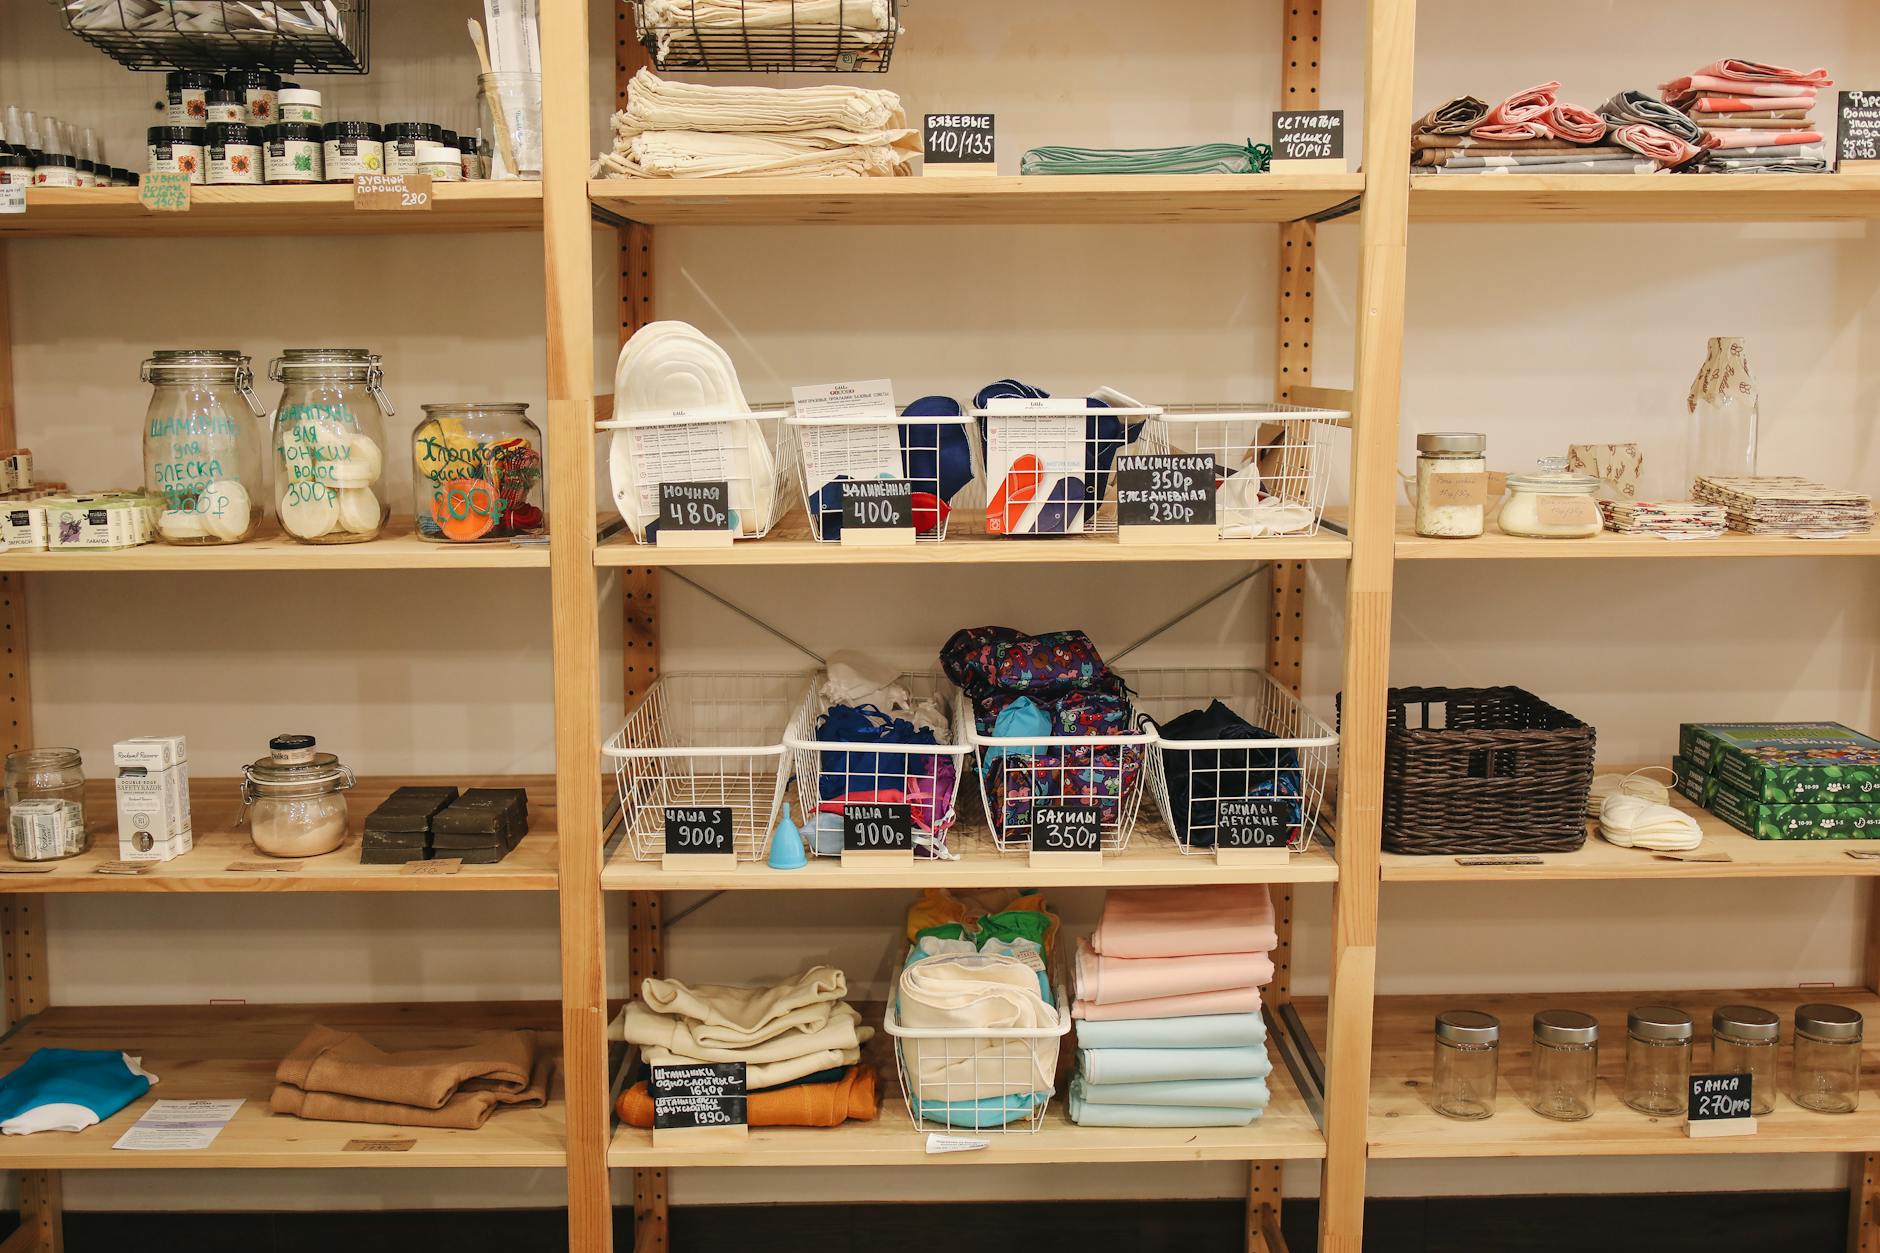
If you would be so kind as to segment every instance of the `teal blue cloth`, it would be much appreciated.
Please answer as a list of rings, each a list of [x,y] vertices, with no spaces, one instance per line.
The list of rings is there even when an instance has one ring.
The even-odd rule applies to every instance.
[[[1051,717],[1028,697],[1020,696],[999,712],[995,719],[991,739],[1010,739],[1038,737],[1049,738],[1053,734]],[[1029,755],[1028,749],[1035,746],[991,746],[982,750],[985,763],[989,764],[1008,752]]]
[[[1264,1045],[1220,1048],[1099,1049],[1078,1048],[1078,1072],[1088,1083],[1101,1084],[1173,1081],[1228,1078],[1263,1078],[1271,1071],[1271,1063]]]
[[[1244,1013],[1153,1019],[1121,1019],[1106,1021],[1078,1021],[1076,1028],[1079,1047],[1095,1049],[1122,1048],[1197,1047],[1217,1047],[1264,1044],[1267,1029],[1260,1012]]]
[[[1106,1105],[1161,1105],[1204,1106],[1263,1110],[1270,1101],[1270,1093],[1265,1080],[1256,1078],[1195,1080],[1139,1083],[1088,1084],[1079,1076],[1072,1083],[1082,1091],[1085,1102]]]
[[[1147,1128],[1152,1127],[1236,1127],[1250,1125],[1263,1111],[1249,1109],[1202,1106],[1184,1106],[1101,1104],[1085,1101],[1081,1087],[1074,1082],[1069,1099],[1070,1117],[1078,1126],[1125,1127]]]
[[[954,1128],[980,1129],[998,1127],[1029,1118],[1053,1094],[1048,1091],[1036,1093],[1016,1093],[958,1102],[918,1101],[919,1116],[921,1120]]]
[[[29,1112],[50,1105],[80,1106],[101,1122],[144,1095],[152,1084],[148,1077],[131,1070],[122,1051],[39,1048],[0,1081],[0,1130],[11,1130],[10,1124]]]

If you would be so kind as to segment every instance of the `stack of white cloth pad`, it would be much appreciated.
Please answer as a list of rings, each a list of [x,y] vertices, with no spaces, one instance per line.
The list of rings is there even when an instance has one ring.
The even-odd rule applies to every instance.
[[[627,108],[614,115],[614,151],[599,156],[593,171],[596,177],[691,178],[754,176],[890,176],[910,174],[910,160],[920,152],[918,131],[909,128],[899,96],[891,91],[836,85],[789,89],[700,85],[667,81],[642,68],[629,83]]]

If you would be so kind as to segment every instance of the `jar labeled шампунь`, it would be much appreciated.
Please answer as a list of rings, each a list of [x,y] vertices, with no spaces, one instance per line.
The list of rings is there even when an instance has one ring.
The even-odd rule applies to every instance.
[[[8,808],[9,848],[15,860],[40,861],[68,858],[85,852],[91,846],[84,811],[84,778],[80,751],[70,748],[38,748],[8,753],[5,759],[4,797]]]
[[[434,541],[467,542],[510,539],[520,535],[541,534],[546,523],[542,502],[543,463],[541,431],[527,416],[526,403],[424,405],[425,417],[413,433],[413,508],[419,537]]]
[[[1417,443],[1415,530],[1421,537],[1468,538],[1482,535],[1487,502],[1486,436],[1478,433],[1436,433],[1418,434]]]
[[[1718,1074],[1749,1074],[1751,1078],[1751,1115],[1758,1116],[1773,1113],[1777,1081],[1780,1019],[1774,1012],[1752,1006],[1732,1005],[1718,1008],[1713,1013],[1711,1071]]]
[[[1861,1082],[1864,1018],[1858,1011],[1844,1006],[1818,1003],[1800,1006],[1795,1012],[1793,1097],[1798,1105],[1819,1113],[1852,1113],[1858,1108]]]
[[[1683,1114],[1687,1107],[1693,1033],[1692,1018],[1683,1011],[1669,1006],[1643,1006],[1628,1013],[1624,1103],[1639,1112],[1667,1118]]]
[[[259,851],[274,857],[311,857],[330,852],[344,844],[348,828],[348,807],[344,792],[355,786],[354,774],[331,753],[318,752],[314,738],[306,735],[281,735],[270,740],[270,755],[244,767],[242,794],[251,838]]]
[[[1533,1017],[1533,1088],[1530,1105],[1537,1113],[1556,1120],[1575,1121],[1591,1117],[1596,1099],[1598,1071],[1598,1020],[1590,1015],[1572,1010],[1544,1010]]]
[[[1603,481],[1593,476],[1562,471],[1525,475],[1510,475],[1507,482],[1509,495],[1498,516],[1499,529],[1510,535],[1534,538],[1589,538],[1600,534],[1604,523],[1595,499]]]
[[[1435,1020],[1432,1095],[1432,1106],[1439,1115],[1460,1120],[1477,1120],[1489,1117],[1494,1113],[1498,1082],[1499,1021],[1492,1015],[1466,1009],[1441,1012]]]
[[[289,349],[271,364],[270,376],[284,385],[273,423],[275,504],[283,530],[304,543],[330,544],[369,541],[378,535],[388,514],[381,491],[384,418],[396,414],[384,392],[381,360],[364,349]]]
[[[166,542],[183,546],[240,543],[255,534],[262,514],[262,408],[253,393],[249,358],[234,350],[158,350],[142,365],[141,378],[154,387],[144,423],[143,444],[146,490],[163,498],[165,509],[158,517],[158,534]]]

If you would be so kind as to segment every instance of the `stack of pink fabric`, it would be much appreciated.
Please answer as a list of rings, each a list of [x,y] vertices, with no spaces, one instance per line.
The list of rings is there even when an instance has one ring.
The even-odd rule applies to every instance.
[[[1702,146],[1707,150],[1702,170],[1726,173],[1815,173],[1829,170],[1823,134],[1809,118],[1821,89],[1834,85],[1825,68],[1806,71],[1735,59],[1723,59],[1660,86],[1664,101],[1686,113],[1703,130]]]
[[[1078,945],[1074,1018],[1096,1021],[1252,1013],[1260,1010],[1260,988],[1272,980],[1275,970],[1270,954],[1277,944],[1273,907],[1266,886],[1256,884],[1113,890],[1108,895],[1097,931]]]
[[[1661,149],[1641,147],[1639,132],[1650,128],[1626,127],[1615,131],[1598,112],[1559,100],[1560,83],[1549,81],[1517,93],[1486,109],[1470,96],[1451,101],[1428,113],[1413,126],[1413,171],[1447,174],[1626,174],[1655,172],[1664,162]]]

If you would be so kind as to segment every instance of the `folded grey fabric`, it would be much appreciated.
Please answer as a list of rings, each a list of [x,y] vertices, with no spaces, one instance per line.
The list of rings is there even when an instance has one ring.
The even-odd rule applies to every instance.
[[[1637,154],[1623,150],[1616,152],[1602,152],[1583,155],[1539,154],[1529,155],[1494,154],[1475,156],[1458,156],[1446,161],[1441,168],[1462,169],[1528,168],[1569,164],[1576,165],[1602,163],[1635,163],[1640,159]]]
[[[1600,116],[1615,125],[1642,123],[1656,126],[1688,142],[1696,143],[1703,137],[1702,129],[1683,112],[1642,91],[1628,90],[1617,93],[1597,109]]]
[[[1797,158],[1808,159],[1826,156],[1825,147],[1819,143],[1766,145],[1711,150],[1711,159],[1715,161],[1726,161],[1763,158]]]
[[[1636,158],[1629,161],[1593,161],[1571,162],[1543,165],[1504,166],[1485,168],[1442,166],[1417,171],[1457,177],[1520,174],[1637,174],[1655,173],[1658,168],[1654,162]]]
[[[1489,107],[1483,100],[1464,95],[1446,102],[1422,116],[1413,125],[1413,134],[1439,135],[1465,135],[1486,117]]]
[[[1829,164],[1825,158],[1765,159],[1715,161],[1691,168],[1690,172],[1728,174],[1812,174],[1829,172]]]

